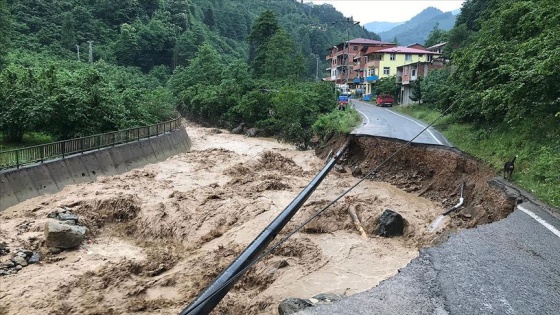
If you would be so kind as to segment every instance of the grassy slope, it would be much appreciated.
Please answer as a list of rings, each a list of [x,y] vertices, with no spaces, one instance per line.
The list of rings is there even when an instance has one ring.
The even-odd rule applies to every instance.
[[[543,201],[553,206],[560,208],[560,139],[542,139],[537,141],[531,135],[531,121],[524,126],[518,126],[514,129],[504,125],[491,128],[482,128],[471,125],[454,123],[450,117],[446,116],[439,120],[434,126],[446,136],[457,148],[478,158],[495,169],[498,175],[502,175],[503,164],[518,154],[512,181],[533,194]],[[420,106],[398,107],[394,108],[404,113],[430,123],[440,116],[439,112],[428,108],[424,105]]]

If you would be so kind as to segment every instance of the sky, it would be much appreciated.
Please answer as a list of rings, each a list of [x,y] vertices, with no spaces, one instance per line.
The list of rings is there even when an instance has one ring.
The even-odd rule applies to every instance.
[[[371,22],[406,22],[426,8],[431,6],[439,9],[444,12],[452,11],[461,7],[464,0],[304,0],[304,2],[312,2],[316,4],[322,4],[327,3],[332,5],[346,17],[353,16],[355,21],[359,21],[361,25]]]

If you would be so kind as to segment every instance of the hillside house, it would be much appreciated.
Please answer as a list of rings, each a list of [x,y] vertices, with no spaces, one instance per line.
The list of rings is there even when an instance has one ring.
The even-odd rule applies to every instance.
[[[347,85],[352,89],[358,88],[364,85],[365,79],[365,67],[364,65],[368,63],[367,52],[385,48],[394,47],[396,44],[368,39],[358,38],[348,41],[348,45],[344,42],[329,48],[330,54],[326,55],[326,60],[330,60],[331,66],[325,70],[330,71],[330,76],[323,79],[325,81],[331,81],[338,85]]]

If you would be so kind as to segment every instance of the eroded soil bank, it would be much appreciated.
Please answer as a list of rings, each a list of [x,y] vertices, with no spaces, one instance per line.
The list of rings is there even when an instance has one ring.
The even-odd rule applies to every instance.
[[[325,156],[331,149],[340,145],[350,139],[348,152],[343,162],[349,168],[365,176],[374,170],[379,169],[371,178],[375,181],[387,182],[411,194],[429,199],[439,204],[445,209],[449,209],[458,203],[462,184],[464,184],[463,198],[464,202],[461,208],[451,214],[449,227],[456,228],[472,228],[479,224],[485,224],[504,218],[513,211],[517,199],[506,196],[503,191],[492,186],[490,182],[497,174],[478,160],[454,148],[414,144],[406,145],[403,141],[361,136],[363,137],[342,137],[331,139],[328,144],[316,150],[318,156]]]
[[[0,277],[0,314],[177,314],[243,250],[277,214],[283,210],[323,166],[328,152],[339,147],[345,139],[334,139],[326,146],[314,151],[297,151],[291,146],[268,139],[249,138],[219,130],[188,125],[187,130],[193,142],[193,150],[118,176],[101,177],[95,182],[69,186],[59,193],[30,199],[0,213],[0,242],[5,242],[12,253],[22,248],[38,251],[42,254],[42,263],[27,266],[15,274]],[[374,180],[366,180],[307,227],[254,267],[240,280],[215,310],[214,314],[275,314],[279,302],[288,297],[308,298],[319,293],[353,294],[369,289],[396,273],[418,254],[418,250],[439,240],[447,231],[476,225],[504,217],[514,205],[486,183],[494,175],[475,161],[454,151],[415,146],[403,150],[382,169]],[[281,235],[286,234],[358,181],[350,172],[358,168],[365,174],[398,147],[400,143],[370,138],[358,138],[351,142],[349,152],[341,163],[347,173],[332,171]],[[58,208],[70,209],[89,230],[88,241],[77,249],[53,254],[44,246],[43,229],[48,214]],[[408,221],[404,236],[387,239],[373,235],[376,220],[386,208],[397,211]],[[428,233],[427,227],[447,207],[456,203],[461,180],[465,181],[465,207],[445,221],[438,233]],[[347,213],[350,205],[354,207],[369,237],[361,238]],[[0,257],[0,264],[11,258],[9,254]]]

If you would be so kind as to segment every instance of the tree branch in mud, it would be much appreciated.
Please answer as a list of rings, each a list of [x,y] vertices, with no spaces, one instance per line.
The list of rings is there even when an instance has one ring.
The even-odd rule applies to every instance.
[[[360,234],[362,238],[367,239],[368,239],[367,233],[365,231],[359,219],[355,210],[355,205],[349,205],[348,207],[348,211],[352,219],[354,225]]]

